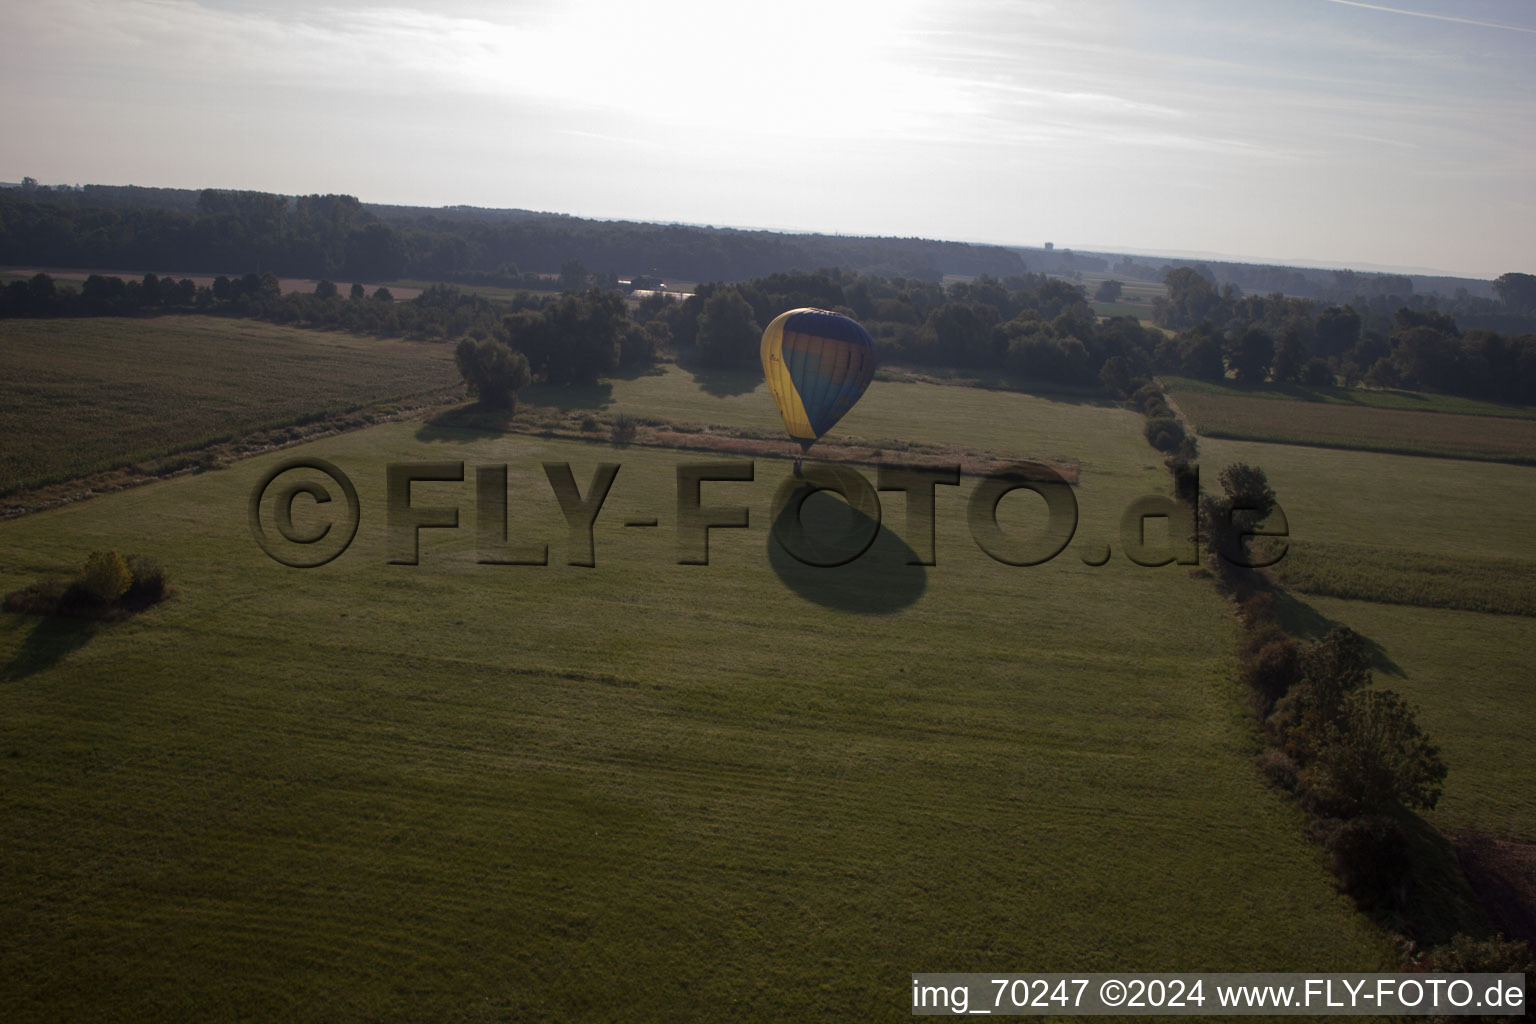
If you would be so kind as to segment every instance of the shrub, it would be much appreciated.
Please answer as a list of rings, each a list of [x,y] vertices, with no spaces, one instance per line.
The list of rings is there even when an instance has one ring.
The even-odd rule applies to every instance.
[[[638,428],[638,421],[633,417],[624,413],[620,413],[614,418],[611,434],[612,440],[618,444],[627,444],[633,441],[636,436]]]
[[[1506,940],[1500,935],[1492,939],[1478,940],[1466,934],[1458,934],[1448,943],[1437,947],[1425,953],[1408,957],[1403,965],[1405,969],[1413,971],[1456,973],[1536,973],[1536,968],[1529,945],[1523,940]]]
[[[591,415],[585,415],[581,421],[580,428],[583,432],[594,432],[600,429],[600,424],[597,418]]]
[[[1193,438],[1187,437],[1178,454],[1168,456],[1165,460],[1165,464],[1170,471],[1173,477],[1176,498],[1181,502],[1193,504],[1197,501],[1199,493],[1199,469],[1193,458],[1193,453],[1186,455],[1185,449],[1192,447]]]
[[[1156,383],[1149,381],[1138,388],[1128,399],[1129,403],[1138,409],[1144,409],[1147,401],[1154,396],[1161,398],[1163,393]]]
[[[1253,658],[1245,662],[1243,668],[1244,680],[1257,697],[1261,714],[1266,716],[1277,700],[1284,696],[1297,679],[1298,649],[1294,641],[1283,639],[1269,642],[1257,651]]]
[[[1273,748],[1267,748],[1258,755],[1255,763],[1262,773],[1275,785],[1287,791],[1293,792],[1297,789],[1299,769],[1295,762],[1280,750]]]
[[[1168,454],[1177,453],[1185,439],[1185,433],[1178,421],[1171,418],[1154,418],[1147,421],[1144,430],[1147,440],[1158,450]]]
[[[1410,873],[1410,860],[1405,832],[1396,820],[1381,814],[1330,822],[1323,825],[1325,847],[1330,855],[1332,867],[1344,890],[1366,908],[1396,908],[1406,905]]]
[[[170,594],[168,575],[163,567],[154,559],[142,556],[137,556],[130,560],[131,584],[122,598],[125,603],[143,607],[161,602]]]
[[[518,392],[530,383],[531,373],[528,361],[524,355],[498,340],[489,339],[477,341],[467,337],[460,340],[455,351],[456,364],[469,390],[477,396],[480,406],[491,409],[506,409],[515,413]]]
[[[79,587],[89,598],[102,605],[114,603],[127,591],[134,580],[126,560],[120,552],[113,550],[93,550],[77,580]]]
[[[1239,602],[1238,613],[1243,625],[1248,629],[1252,630],[1272,620],[1275,601],[1273,594],[1267,591],[1256,591]]]
[[[46,579],[9,593],[4,598],[3,607],[6,612],[44,615],[57,613],[69,585],[68,581],[57,579]]]

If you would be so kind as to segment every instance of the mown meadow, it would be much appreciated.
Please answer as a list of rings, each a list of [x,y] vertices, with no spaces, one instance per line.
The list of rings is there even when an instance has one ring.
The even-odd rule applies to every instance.
[[[883,491],[882,533],[865,556],[840,569],[813,569],[786,558],[769,534],[771,503],[790,462],[758,457],[753,481],[705,483],[703,503],[747,507],[749,527],[710,531],[710,565],[677,564],[677,467],[738,456],[393,422],[0,524],[4,589],[73,570],[94,547],[154,555],[168,568],[178,595],[129,621],[91,625],[0,614],[0,814],[0,994],[11,1018],[386,1020],[905,1018],[914,970],[1379,970],[1394,962],[1391,943],[1337,891],[1319,850],[1302,837],[1300,812],[1254,769],[1255,731],[1234,678],[1235,621],[1212,585],[1183,566],[1137,567],[1120,553],[1119,515],[1134,499],[1170,486],[1133,413],[1109,406],[962,387],[878,381],[838,432],[881,442],[892,461],[903,442],[1079,463],[1080,528],[1068,549],[1043,566],[1004,566],[976,548],[964,512],[976,479],[936,490],[935,565],[915,566],[902,495]],[[352,547],[320,569],[290,569],[264,556],[248,530],[247,499],[264,474],[293,455],[327,459],[356,482],[363,516]],[[589,414],[770,431],[777,417],[762,387],[674,368],[549,400]],[[416,483],[414,505],[458,507],[460,527],[420,533],[420,565],[392,565],[384,505],[387,464],[462,460],[466,480]],[[548,566],[478,564],[474,473],[478,466],[506,465],[511,539],[548,545]],[[621,465],[594,532],[595,567],[567,565],[567,533],[542,464],[567,463],[584,494],[599,462]],[[1039,529],[1039,499],[1019,491],[1000,506],[1005,531]],[[1305,536],[1308,503],[1296,501],[1293,532]],[[301,531],[325,510],[299,502]],[[1275,483],[1291,512],[1286,472]]]

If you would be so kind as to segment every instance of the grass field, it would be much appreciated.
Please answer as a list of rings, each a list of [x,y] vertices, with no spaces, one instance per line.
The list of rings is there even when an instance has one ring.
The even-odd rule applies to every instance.
[[[712,530],[708,567],[675,564],[675,467],[710,455],[391,424],[0,524],[4,588],[73,568],[93,546],[153,554],[169,567],[180,596],[131,621],[89,630],[0,615],[0,815],[0,994],[10,1018],[385,1020],[907,1018],[909,973],[922,970],[1383,969],[1392,948],[1337,892],[1293,805],[1262,782],[1231,656],[1236,626],[1211,585],[1177,566],[1143,569],[1118,556],[1120,510],[1168,481],[1130,412],[968,388],[878,382],[845,422],[848,433],[1080,458],[1082,524],[1070,549],[1046,565],[1018,569],[990,561],[967,535],[964,510],[974,482],[937,489],[937,565],[910,567],[901,495],[883,493],[885,530],[868,555],[842,570],[812,570],[785,559],[769,538],[768,504],[789,463],[758,459],[754,482],[705,484],[704,503],[749,506],[750,528]],[[513,535],[551,545],[549,567],[476,565],[472,483],[418,483],[415,504],[458,504],[462,528],[422,532],[420,566],[386,565],[385,464],[426,459],[509,465]],[[247,494],[271,465],[298,453],[330,459],[358,483],[363,521],[352,549],[322,569],[289,570],[261,554],[246,525]],[[693,423],[774,424],[765,393],[675,370],[565,397],[573,404]],[[539,464],[568,460],[583,492],[596,462],[622,464],[596,530],[596,568],[564,565],[566,531]],[[1004,499],[1008,530],[1032,524],[1028,494]],[[1117,556],[1097,569],[1077,556],[1106,538]],[[656,516],[657,530],[621,525]]]
[[[1536,729],[1536,700],[1532,700],[1529,664],[1536,649],[1536,623],[1531,606],[1536,566],[1530,538],[1536,535],[1536,468],[1310,448],[1201,438],[1202,461],[1208,472],[1240,460],[1264,468],[1290,524],[1291,546],[1281,575],[1315,614],[1317,629],[1332,621],[1352,626],[1380,645],[1387,667],[1378,669],[1379,683],[1401,690],[1424,708],[1424,722],[1452,768],[1445,795],[1432,820],[1451,828],[1479,828],[1502,838],[1536,839],[1536,759],[1522,753]],[[1342,600],[1337,594],[1374,599]]]
[[[0,451],[0,494],[192,449],[212,440],[434,390],[459,382],[450,346],[310,331],[252,321],[192,316],[141,319],[103,318],[0,321],[0,435],[27,443],[7,443]]]
[[[1374,407],[1336,402],[1277,401],[1243,395],[1187,390],[1170,383],[1171,394],[1181,412],[1203,436],[1394,453],[1536,464],[1536,419]]]

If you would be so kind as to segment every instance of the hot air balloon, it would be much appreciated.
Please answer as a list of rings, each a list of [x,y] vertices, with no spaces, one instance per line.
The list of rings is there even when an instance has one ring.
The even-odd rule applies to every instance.
[[[861,325],[844,315],[813,308],[798,308],[779,315],[765,329],[761,344],[761,357],[768,384],[789,435],[800,442],[803,451],[794,464],[797,477],[801,472],[801,460],[812,444],[832,428],[861,397],[873,377],[875,361],[873,340]]]

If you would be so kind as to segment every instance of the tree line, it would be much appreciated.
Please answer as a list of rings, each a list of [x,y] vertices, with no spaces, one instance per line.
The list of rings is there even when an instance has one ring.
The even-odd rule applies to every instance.
[[[1497,301],[1462,297],[1440,305],[1434,296],[1362,295],[1342,304],[1325,304],[1278,294],[1245,296],[1229,285],[1220,289],[1193,268],[1179,267],[1166,276],[1167,295],[1154,301],[1153,322],[1178,332],[1156,360],[1157,368],[1207,380],[1220,380],[1230,371],[1240,383],[1363,384],[1428,390],[1506,402],[1536,403],[1536,276],[1505,273],[1494,282]],[[1479,325],[1498,324],[1502,331]]]
[[[945,274],[1013,273],[1024,269],[1020,255],[1006,248],[911,238],[849,237],[591,220],[555,214],[456,207],[433,209],[365,204],[350,195],[288,196],[248,191],[143,189],[90,186],[80,190],[40,187],[0,189],[0,263],[88,269],[102,267],[175,267],[225,273],[253,267],[282,276],[387,281],[409,278],[520,288],[574,260],[609,276],[642,274],[686,280],[743,279],[787,269],[843,264],[871,274],[940,280]]]
[[[352,285],[346,294],[324,279],[312,294],[282,295],[272,272],[217,278],[210,287],[150,274],[138,281],[92,275],[78,291],[57,287],[45,273],[0,289],[0,316],[113,315],[193,311],[364,333],[435,340],[496,340],[523,354],[537,379],[563,383],[590,381],[617,370],[644,367],[668,350],[703,367],[746,370],[756,366],[762,327],[786,309],[811,306],[842,312],[866,324],[883,362],[937,366],[1129,396],[1145,378],[1159,372],[1251,384],[1263,382],[1409,387],[1511,402],[1536,403],[1536,332],[1508,336],[1481,327],[1463,331],[1449,314],[1430,308],[1400,307],[1385,320],[1372,311],[1281,296],[1225,296],[1188,267],[1168,274],[1168,294],[1155,315],[1168,325],[1191,324],[1170,335],[1129,317],[1097,318],[1081,286],[1041,275],[983,276],[945,286],[929,280],[867,276],[845,269],[780,272],[738,283],[708,282],[684,299],[658,293],[629,302],[620,291],[590,286],[593,279],[573,260],[560,276],[568,290],[558,294],[525,292],[498,302],[440,283],[410,302],[380,302],[388,290]],[[1499,280],[1508,314],[1536,327],[1536,296],[1522,292],[1526,275],[1509,274]]]

